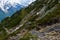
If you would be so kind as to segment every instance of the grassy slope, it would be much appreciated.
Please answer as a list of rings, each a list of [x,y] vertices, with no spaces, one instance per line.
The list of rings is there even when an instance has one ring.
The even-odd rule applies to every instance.
[[[20,22],[20,20],[25,17],[25,15],[27,15],[30,11],[36,7],[36,10],[38,10],[38,9],[41,5],[37,2],[37,4],[35,4],[34,6],[30,6],[26,8],[21,10],[19,12],[17,12],[12,17],[8,18],[3,21],[2,22],[0,26],[1,28],[0,28],[1,31],[3,26],[7,27],[9,29],[12,28],[14,26],[16,26]],[[46,23],[49,23],[52,22],[52,20],[57,19],[57,18],[60,18],[60,4],[58,4],[58,8],[51,13],[51,12],[45,16],[45,17],[40,20],[37,23],[41,24],[42,25],[46,24]],[[3,36],[5,36],[5,32],[4,35],[2,34],[2,36],[0,38],[2,38]],[[38,4],[38,5],[37,5]],[[32,26],[32,25],[31,25]],[[4,32],[4,31],[3,31]],[[2,40],[2,39],[1,40]]]
[[[53,10],[55,11],[50,12],[44,17],[40,20],[37,22],[43,25],[47,23],[47,24],[50,23],[50,24],[58,22],[58,19],[60,19],[60,4],[58,4],[57,7],[57,9]],[[55,20],[55,21],[54,22],[54,20]]]

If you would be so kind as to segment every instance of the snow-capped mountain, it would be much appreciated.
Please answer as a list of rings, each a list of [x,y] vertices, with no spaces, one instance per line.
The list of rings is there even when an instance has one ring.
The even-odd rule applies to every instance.
[[[0,21],[9,16],[13,15],[14,13],[22,8],[23,8],[27,6],[33,2],[37,0],[0,0]]]
[[[20,5],[24,6],[28,6],[30,4],[34,1],[36,0],[0,0],[0,9],[4,11],[4,12],[8,12],[6,11],[11,7],[17,8],[16,7],[16,5],[20,4]]]

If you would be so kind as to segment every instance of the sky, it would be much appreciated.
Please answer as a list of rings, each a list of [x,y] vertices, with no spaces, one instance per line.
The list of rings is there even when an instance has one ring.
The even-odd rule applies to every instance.
[[[12,7],[16,7],[17,4],[19,4],[23,6],[27,6],[33,2],[37,0],[0,0],[0,9],[5,12],[8,12],[8,10],[12,5]],[[6,5],[7,5],[7,6],[6,7]]]

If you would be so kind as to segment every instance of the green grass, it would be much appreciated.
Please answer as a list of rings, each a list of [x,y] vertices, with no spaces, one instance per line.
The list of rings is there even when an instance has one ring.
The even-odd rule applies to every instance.
[[[57,19],[60,18],[60,4],[58,4],[57,7],[58,8],[53,11],[48,13],[47,15],[37,22],[37,23],[45,25],[43,24],[45,24],[49,22],[54,22],[54,18],[55,19],[59,20]]]
[[[17,12],[12,17],[9,17],[2,21],[0,25],[0,31],[2,31],[3,30],[3,26],[5,26],[6,28],[10,29],[10,28],[15,27],[16,25],[19,25],[20,22],[25,16],[31,12],[31,10],[33,10],[35,7],[37,11],[39,8],[43,7],[43,5],[40,4],[43,4],[44,2],[42,1],[42,2],[40,2],[38,1],[34,3],[33,7],[32,5],[29,5],[29,7],[26,8],[24,8],[21,10]],[[54,11],[50,12],[44,17],[41,20],[39,20],[36,23],[35,18],[37,18],[38,16],[35,16],[33,17],[29,21],[31,21],[32,22],[31,25],[29,27],[27,25],[25,25],[15,32],[7,36],[7,35],[5,31],[4,30],[2,34],[0,34],[0,40],[3,40],[3,39],[5,40],[4,38],[6,37],[7,39],[9,36],[15,35],[20,32],[21,30],[25,28],[29,30],[31,30],[36,27],[36,24],[40,24],[43,25],[47,23],[49,23],[55,20],[54,19],[57,19],[60,18],[60,4],[59,3],[57,9],[55,9]],[[26,36],[23,38],[20,39],[20,40],[29,40],[30,39],[29,36]],[[45,3],[46,3],[46,2]],[[51,4],[50,5],[51,5]],[[50,6],[49,6],[50,7]],[[35,22],[35,23],[34,22]]]

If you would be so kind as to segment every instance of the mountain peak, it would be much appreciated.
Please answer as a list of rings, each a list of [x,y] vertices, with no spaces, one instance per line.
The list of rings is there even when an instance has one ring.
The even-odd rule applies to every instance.
[[[36,0],[0,0],[0,9],[5,12],[7,12],[10,7],[14,7],[15,8],[17,4],[19,4],[23,6],[27,6],[33,2],[34,1]]]

